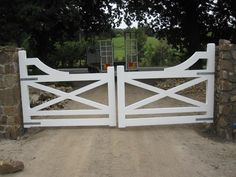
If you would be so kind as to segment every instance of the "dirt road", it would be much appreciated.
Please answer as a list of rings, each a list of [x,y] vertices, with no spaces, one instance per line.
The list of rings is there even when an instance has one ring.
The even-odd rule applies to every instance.
[[[7,175],[13,177],[236,177],[236,144],[224,142],[214,141],[198,133],[201,128],[191,125],[179,126],[166,126],[144,127],[120,129],[106,127],[47,128],[37,133],[26,134],[21,140],[14,141],[0,140],[0,159],[11,158],[15,160],[21,160],[25,163],[25,167],[24,171],[15,174]],[[134,102],[152,95],[152,93],[129,86],[127,90],[128,94],[127,102],[130,104]],[[103,97],[105,94],[104,87],[99,87],[97,92],[91,91],[85,94],[86,98],[97,99],[104,104],[108,101]],[[84,108],[83,105],[73,104],[68,103],[67,108],[75,109],[74,106]],[[158,105],[165,106],[167,102],[163,101]],[[176,102],[170,102],[176,106]]]
[[[214,141],[202,136],[196,132],[196,128],[192,126],[160,126],[156,127],[144,127],[123,129],[105,128],[104,127],[98,128],[50,128],[30,135],[26,135],[23,139],[15,141],[0,140],[0,158],[11,158],[24,161],[25,165],[24,171],[8,176],[15,177],[236,177],[236,144],[219,142]]]

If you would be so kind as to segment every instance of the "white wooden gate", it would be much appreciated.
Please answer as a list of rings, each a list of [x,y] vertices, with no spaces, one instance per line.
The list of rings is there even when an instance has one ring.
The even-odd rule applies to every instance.
[[[103,125],[116,126],[116,116],[115,95],[114,67],[109,67],[107,73],[85,74],[70,74],[67,72],[62,72],[51,68],[42,63],[38,58],[26,58],[26,52],[22,50],[23,51],[19,51],[19,62],[20,70],[21,88],[23,119],[24,127],[27,128],[31,127],[60,126],[86,126]],[[84,98],[83,98],[78,95],[107,83],[108,91],[108,105],[103,104]],[[42,84],[42,83],[53,82],[63,82],[66,81],[95,81],[95,82],[83,87],[68,93]],[[29,86],[35,88],[57,95],[58,97],[51,100],[43,103],[34,107],[30,107],[29,92]],[[63,110],[42,110],[45,108],[57,103],[64,101],[64,100],[68,99],[88,105],[96,109]],[[70,118],[54,119],[46,118],[48,116],[75,116],[77,115],[83,116],[86,115],[108,115],[108,118]],[[27,67],[31,65],[34,65],[45,73],[47,75],[29,75]],[[32,119],[33,116],[40,116],[45,118],[41,119]]]
[[[119,128],[130,126],[159,125],[166,124],[198,123],[202,122],[213,123],[214,91],[215,54],[215,44],[207,44],[207,51],[197,52],[186,61],[174,67],[166,68],[162,71],[125,72],[123,66],[117,66],[117,84],[118,124]],[[20,73],[21,85],[22,106],[24,127],[66,126],[88,126],[103,125],[116,126],[115,76],[113,67],[108,67],[107,73],[72,74],[56,70],[49,67],[44,64],[37,58],[26,58],[26,52],[22,50],[19,54]],[[125,85],[127,83],[155,93],[155,95],[149,97],[128,105],[126,104]],[[193,78],[193,79],[167,90],[141,82],[140,79],[166,79],[169,78]],[[57,95],[58,97],[31,108],[29,97],[30,99],[29,87],[36,88]],[[107,83],[108,105],[104,104],[88,99],[82,97],[79,95]],[[178,94],[177,92],[206,81],[206,97],[204,102]],[[70,92],[65,92],[42,83],[57,82],[66,82],[81,81],[95,81],[88,85]],[[96,108],[94,109],[58,110],[43,110],[45,108],[65,100],[68,99]],[[189,104],[192,106],[180,107],[168,107],[142,108],[148,104],[157,101],[165,97],[169,97]],[[202,58],[207,61],[205,69],[197,70],[190,70],[189,68]],[[33,64],[47,75],[29,75],[27,67]],[[47,116],[66,116],[66,118],[52,119]],[[202,113],[199,115],[180,115],[183,113]],[[108,117],[101,118],[95,117],[98,115],[108,115]],[[92,115],[96,118],[84,118],[88,115]],[[86,116],[83,118],[76,118],[71,116]],[[164,114],[176,114],[178,115],[166,116]],[[146,117],[140,119],[139,115],[145,115]],[[44,118],[34,119],[36,115]],[[161,114],[161,117],[155,117],[156,114]]]
[[[207,51],[195,52],[189,59],[182,63],[176,66],[164,69],[164,71],[156,71],[134,72],[125,72],[123,66],[118,66],[117,71],[117,82],[118,114],[118,123],[120,128],[128,126],[160,125],[165,124],[171,124],[194,123],[206,122],[210,123],[213,122],[214,91],[214,82],[215,60],[215,44],[207,44]],[[126,83],[130,84],[134,86],[157,93],[154,95],[129,105],[126,105],[125,98],[125,85]],[[137,80],[142,79],[159,79],[161,78],[194,78],[194,79],[172,88],[166,90],[152,86],[139,81]],[[202,102],[176,93],[204,81],[206,82],[206,101]],[[142,108],[143,106],[153,102],[161,99],[167,97],[168,97],[185,102],[193,106],[182,107],[152,108]],[[206,68],[199,70],[188,70],[194,64],[201,59],[207,60]],[[169,114],[172,113],[204,113],[200,115],[188,115],[153,117],[152,116],[148,117],[149,115],[158,114]],[[138,118],[138,115],[148,115],[144,118]],[[126,118],[131,115],[135,117],[130,118]]]

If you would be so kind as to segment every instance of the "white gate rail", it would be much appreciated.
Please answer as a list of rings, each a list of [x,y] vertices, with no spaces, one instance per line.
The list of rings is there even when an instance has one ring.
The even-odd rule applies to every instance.
[[[18,52],[19,56],[21,87],[22,104],[23,118],[24,127],[26,128],[30,127],[53,126],[82,126],[103,125],[116,126],[116,115],[115,94],[114,67],[108,67],[107,73],[85,74],[71,74],[53,69],[44,64],[37,58],[26,58],[26,52],[22,50]],[[79,96],[78,95],[102,85],[107,83],[108,90],[108,106]],[[44,85],[39,83],[52,82],[63,82],[67,81],[97,81],[93,83],[73,91],[69,93],[61,91],[57,89]],[[49,101],[34,107],[30,107],[30,103],[29,86],[57,95],[58,97]],[[68,99],[91,106],[96,109],[61,110],[41,110],[52,105],[60,102],[65,100]],[[74,118],[52,119],[47,118],[43,119],[32,119],[32,116],[63,116],[86,115],[108,115],[108,118]],[[29,75],[27,68],[30,65],[34,65],[41,70],[48,75]]]
[[[189,59],[182,63],[176,66],[164,69],[164,71],[157,71],[135,72],[125,72],[123,66],[118,66],[117,71],[117,80],[118,89],[117,93],[118,103],[118,119],[119,127],[122,128],[128,126],[158,125],[165,124],[171,124],[194,123],[206,122],[210,123],[213,122],[214,91],[214,83],[215,61],[215,44],[207,44],[207,51],[195,52]],[[155,95],[134,103],[130,105],[126,106],[125,101],[125,83],[126,83],[151,91],[157,93]],[[137,79],[159,79],[162,78],[196,78],[186,82],[170,89],[166,90],[149,85],[136,80]],[[176,93],[180,91],[195,85],[205,81],[206,81],[206,102],[201,102]],[[170,97],[184,102],[193,105],[189,107],[179,107],[157,108],[139,108],[141,107],[165,97]],[[150,117],[140,118],[127,118],[127,115],[137,115],[141,114],[143,115],[171,113],[199,113],[206,113],[201,115],[175,116]],[[206,69],[198,70],[188,70],[194,64],[201,59],[207,59]]]

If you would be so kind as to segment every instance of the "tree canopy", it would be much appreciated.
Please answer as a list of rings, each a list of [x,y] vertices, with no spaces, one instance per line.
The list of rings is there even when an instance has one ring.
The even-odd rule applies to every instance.
[[[24,0],[14,0],[10,1],[6,0],[0,0],[0,43],[1,45],[9,43],[21,46],[24,41],[28,40],[34,55],[45,58],[48,52],[50,52],[53,47],[55,42],[60,42],[71,40],[80,40],[82,33],[84,37],[91,34],[97,34],[103,31],[109,31],[114,23],[112,16],[116,16],[116,12],[111,13],[111,9],[112,7],[109,1],[85,0],[87,1],[73,0],[48,0],[44,1],[40,0],[34,0],[30,1]]]
[[[82,36],[86,38],[93,34],[95,35],[105,31],[109,31],[120,23],[122,19],[129,25],[135,20],[139,21],[139,26],[143,26],[147,29],[152,29],[152,33],[159,38],[164,38],[176,48],[186,48],[190,54],[197,50],[201,49],[206,43],[211,42],[217,43],[220,38],[228,39],[236,43],[236,0],[230,0],[157,0],[97,0],[33,0],[29,1],[25,0],[0,0],[0,45],[10,44],[14,44],[20,47],[25,44],[29,46],[33,55],[44,58],[55,48],[55,43],[59,43],[63,44],[63,42],[81,40]]]
[[[174,0],[176,1],[168,0],[158,0],[160,1],[152,0],[131,0],[124,3],[124,8],[126,9],[126,13],[125,18],[132,20],[136,20],[140,22],[140,25],[144,26],[147,25],[151,27],[158,38],[166,38],[168,42],[172,44],[176,47],[183,47],[187,48],[188,52],[192,53],[196,50],[201,49],[203,45],[209,42],[213,42],[217,43],[220,38],[229,39],[236,43],[236,2],[233,0]]]

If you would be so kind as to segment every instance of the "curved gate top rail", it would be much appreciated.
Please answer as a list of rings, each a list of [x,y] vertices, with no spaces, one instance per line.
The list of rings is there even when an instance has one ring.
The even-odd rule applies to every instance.
[[[24,127],[26,128],[30,127],[51,126],[83,126],[100,125],[104,125],[115,126],[116,124],[115,95],[114,67],[109,67],[107,73],[79,74],[71,74],[53,69],[49,67],[43,63],[37,58],[26,58],[26,52],[23,50],[19,52],[19,62],[20,72],[21,86],[21,90],[23,117]],[[78,95],[105,84],[107,84],[107,89],[108,105],[107,105],[81,97]],[[67,82],[69,81],[95,81],[95,82],[73,91],[68,93],[55,88],[53,88],[41,83],[50,82]],[[30,98],[29,87],[31,87],[54,94],[58,97],[33,107],[30,106]],[[90,106],[96,109],[61,110],[42,110],[45,108],[63,101],[67,99],[71,100]],[[108,118],[72,118],[52,119],[46,117],[48,116],[75,116],[77,115],[108,115]],[[29,75],[27,67],[33,65],[45,73],[45,75]],[[32,116],[42,116],[44,119],[32,119]]]
[[[197,123],[202,122],[213,122],[214,91],[214,83],[215,61],[215,44],[207,44],[207,51],[195,52],[189,59],[182,63],[178,65],[173,67],[165,68],[164,71],[154,71],[132,72],[125,72],[123,66],[118,66],[117,71],[117,80],[118,89],[117,93],[118,103],[118,122],[120,128],[128,126],[158,125],[163,124]],[[155,95],[126,106],[125,99],[125,83],[151,91],[155,93]],[[149,85],[139,81],[136,79],[160,79],[163,78],[194,78],[194,79],[172,88],[166,90]],[[206,82],[206,102],[203,102],[177,94],[180,91],[200,83],[202,82]],[[141,107],[159,100],[166,97],[169,97],[192,105],[194,106],[182,107],[154,108],[141,108]],[[133,116],[141,114],[143,115],[177,113],[199,113],[197,112],[206,113],[199,115],[177,116],[147,117],[143,118],[127,118],[128,114]],[[189,70],[190,67],[194,65],[197,61],[202,59],[207,60],[206,67],[205,69]]]

